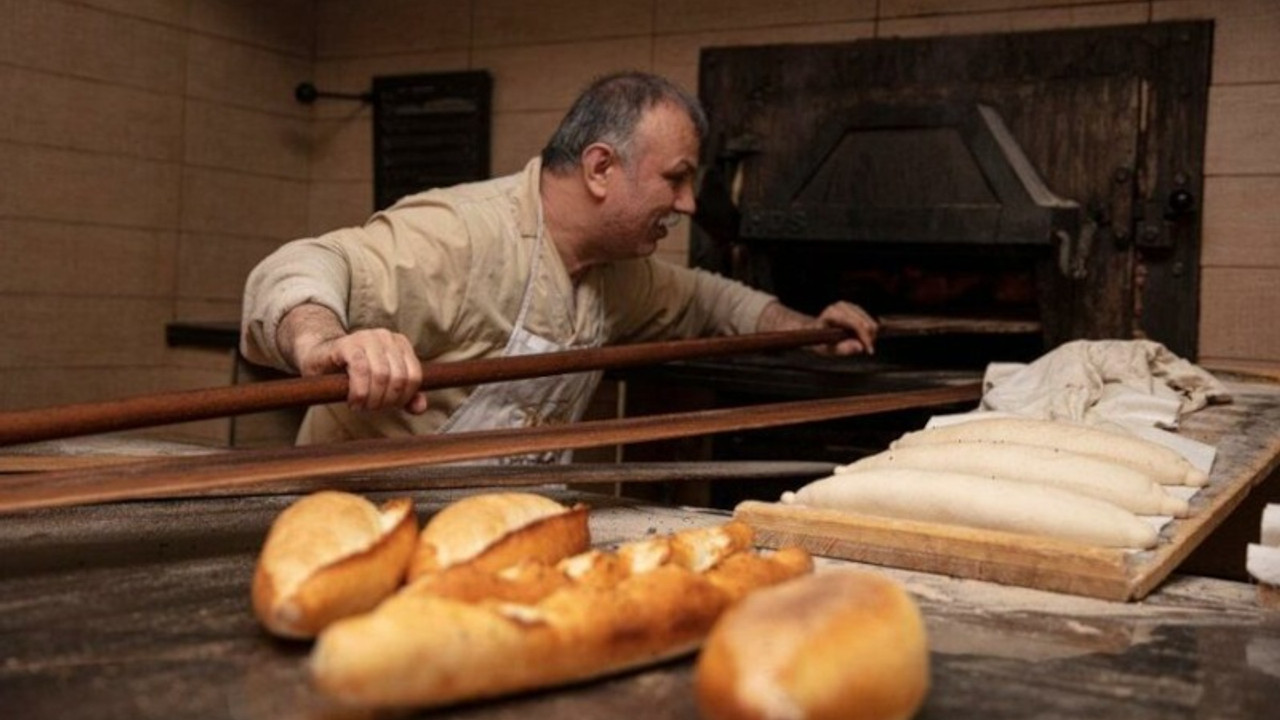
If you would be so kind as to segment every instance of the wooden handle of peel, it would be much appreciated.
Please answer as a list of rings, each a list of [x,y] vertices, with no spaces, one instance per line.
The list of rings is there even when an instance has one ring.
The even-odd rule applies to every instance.
[[[106,402],[68,405],[5,413],[0,413],[0,445],[39,441],[341,401],[348,396],[348,379],[345,373],[141,396]],[[784,349],[836,342],[848,336],[844,330],[831,327],[802,330],[583,349],[536,355],[435,364],[425,368],[423,390],[458,387],[584,371],[641,366],[677,360]]]

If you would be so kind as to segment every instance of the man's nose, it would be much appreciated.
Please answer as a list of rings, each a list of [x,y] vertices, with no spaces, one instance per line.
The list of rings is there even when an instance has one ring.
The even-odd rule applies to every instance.
[[[692,184],[686,184],[681,186],[676,198],[674,205],[674,210],[680,213],[691,215],[696,211],[696,202]]]

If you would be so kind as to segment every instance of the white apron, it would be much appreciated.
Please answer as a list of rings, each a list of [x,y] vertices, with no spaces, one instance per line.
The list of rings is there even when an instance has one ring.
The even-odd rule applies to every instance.
[[[571,423],[581,418],[602,375],[601,371],[595,371],[479,385],[438,430],[447,433]],[[568,348],[539,336],[526,329],[526,319],[534,300],[534,286],[541,267],[544,235],[540,216],[530,264],[530,270],[515,323],[502,357],[510,357],[563,351]],[[478,464],[540,464],[570,461],[572,451],[550,451],[541,453],[482,460]],[[597,300],[594,304],[596,314],[577,347],[597,347],[603,343],[603,307]]]

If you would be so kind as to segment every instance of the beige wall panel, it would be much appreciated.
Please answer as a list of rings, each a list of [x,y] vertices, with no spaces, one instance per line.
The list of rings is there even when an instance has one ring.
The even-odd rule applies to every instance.
[[[1206,178],[1202,226],[1202,266],[1264,267],[1280,269],[1280,203],[1275,202],[1280,195],[1280,177],[1272,176],[1248,177],[1219,176]]]
[[[565,111],[495,113],[492,119],[491,163],[492,175],[501,176],[520,171],[530,159],[539,154],[561,121]]]
[[[9,55],[10,61],[20,66],[171,93],[180,93],[183,87],[185,72],[185,30],[56,0],[11,0],[14,2]]]
[[[180,191],[180,168],[173,164],[0,142],[0,205],[0,215],[145,228],[177,228]]]
[[[156,21],[164,24],[185,27],[187,18],[188,2],[181,0],[78,0],[83,4],[117,13]]]
[[[335,229],[363,225],[373,212],[374,204],[373,186],[371,181],[341,182],[311,182],[310,188],[308,212],[307,235],[316,236]]]
[[[178,274],[177,297],[191,300],[224,300],[239,303],[242,299],[245,280],[249,273],[258,262],[279,247],[280,243],[267,240],[190,233],[182,235],[181,260]]]
[[[44,221],[0,219],[0,285],[6,296],[21,294],[99,295],[103,296],[168,297],[173,291],[177,232],[144,230]]]
[[[231,348],[193,347],[169,347],[166,352],[167,362],[165,367],[199,371],[205,378],[206,386],[210,387],[230,384],[234,373],[235,356]]]
[[[516,45],[646,35],[653,31],[654,13],[654,0],[544,0],[537,2],[522,0],[473,0],[475,7],[475,27],[473,44],[477,47]]]
[[[373,176],[372,113],[364,113],[354,118],[339,120],[318,120],[313,123],[313,151],[309,177],[315,180],[362,181],[372,183]]]
[[[185,142],[185,162],[192,165],[233,170],[289,179],[304,180],[308,177],[311,140],[310,123],[305,120],[212,104],[194,100],[187,103]]]
[[[78,403],[114,400],[150,393],[162,368],[138,366],[69,368],[50,366],[0,369],[0,409],[15,410]]]
[[[6,341],[0,345],[0,367],[60,366],[159,365],[163,360],[165,323],[170,320],[172,303],[167,299],[52,296],[15,296],[5,298],[5,325]]]
[[[653,71],[666,77],[692,92],[697,92],[699,59],[701,48],[783,44],[814,43],[849,41],[873,37],[875,25],[871,22],[853,22],[779,28],[667,35],[660,36],[655,39]]]
[[[1215,19],[1212,78],[1215,84],[1224,84],[1280,81],[1280,3],[1275,0],[1156,0],[1153,4],[1153,18],[1157,21],[1196,19]]]
[[[417,0],[319,0],[317,5],[316,58],[355,57],[369,55],[386,55],[465,48],[470,44],[472,0],[424,4]]]
[[[266,2],[247,0],[189,0],[189,26],[197,33],[225,37],[268,48],[282,51],[304,58],[310,58],[314,52],[315,0],[271,0]]]
[[[15,62],[15,49],[16,45],[14,29],[16,25],[16,8],[18,0],[0,0],[0,63],[10,64]]]
[[[310,79],[313,67],[309,59],[209,36],[193,35],[189,39],[187,57],[187,96],[226,105],[263,111],[301,118],[309,118],[313,113],[312,108],[297,102],[294,97],[294,89],[299,82]]]
[[[953,15],[941,15],[913,18],[881,20],[878,33],[882,37],[918,37],[938,35],[954,35],[1065,29],[1113,25],[1146,23],[1148,16],[1148,6],[1146,1],[1104,5],[1085,5],[1074,7],[1057,7],[1033,10]]]
[[[0,65],[0,120],[0,138],[23,143],[78,149],[157,160],[176,161],[181,158],[183,109],[181,97],[122,86]]]
[[[233,300],[204,300],[179,298],[174,305],[174,317],[187,321],[202,322],[219,322],[238,321],[241,314],[241,303],[239,299]]]
[[[679,223],[659,243],[659,248],[669,253],[675,253],[687,257],[690,241],[692,219],[686,216],[682,216]]]
[[[1280,324],[1276,323],[1276,291],[1280,286],[1280,268],[1251,269],[1241,268],[1203,268],[1202,273],[1202,305],[1200,325],[1200,355],[1234,360],[1280,361]]]
[[[188,167],[184,173],[182,227],[185,231],[286,240],[305,232],[308,190],[305,182],[248,175],[218,170]]]
[[[879,0],[879,14],[883,18],[999,11],[1022,10],[1039,8],[1060,7],[1066,5],[1078,6],[1114,2],[1114,0]]]
[[[332,92],[359,93],[371,90],[373,77],[461,71],[470,69],[468,49],[452,49],[442,51],[316,61],[313,74],[314,81],[319,89]],[[361,114],[372,114],[372,109],[357,102],[331,99],[318,101],[314,106],[316,117],[324,119],[350,119]]]
[[[495,113],[522,110],[567,110],[582,89],[598,76],[621,70],[648,70],[651,65],[652,39],[645,37],[593,42],[481,49],[476,51],[474,60],[476,68],[488,68],[494,77],[493,109]]]
[[[779,2],[775,0],[657,0],[656,25],[658,33],[725,30],[729,29],[788,25],[840,23],[873,19],[876,15],[877,0],[803,0],[799,2]]]
[[[1280,174],[1280,94],[1280,84],[1271,85],[1213,86],[1210,90],[1205,156],[1206,175]]]

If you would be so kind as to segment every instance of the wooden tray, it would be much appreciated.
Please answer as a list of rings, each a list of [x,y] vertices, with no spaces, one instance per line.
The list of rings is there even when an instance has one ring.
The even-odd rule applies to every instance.
[[[1157,548],[1139,552],[1093,547],[1070,542],[949,525],[899,520],[755,501],[744,502],[735,509],[735,517],[755,527],[759,544],[769,547],[800,545],[816,555],[1120,601],[1139,600],[1152,591],[1236,508],[1254,486],[1266,479],[1280,464],[1280,384],[1260,381],[1229,383],[1234,402],[1201,410],[1186,419],[1180,433],[1216,446],[1219,451],[1207,485],[1191,499],[1191,516],[1170,522],[1163,528]]]

